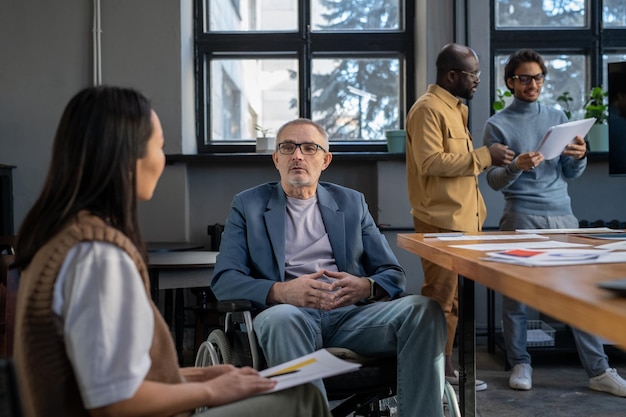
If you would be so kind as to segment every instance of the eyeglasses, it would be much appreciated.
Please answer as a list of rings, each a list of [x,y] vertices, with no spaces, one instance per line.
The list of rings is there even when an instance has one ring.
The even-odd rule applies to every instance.
[[[301,153],[305,155],[313,155],[317,153],[318,149],[322,150],[324,152],[328,152],[323,147],[315,143],[302,143],[284,142],[278,144],[277,148],[280,153],[286,155],[291,155],[295,153],[296,148],[300,148]]]
[[[458,69],[453,69],[453,71],[459,72],[465,75],[469,76],[474,80],[472,81],[476,81],[480,80],[481,71],[480,70],[474,73]]]
[[[526,85],[530,84],[531,80],[534,80],[539,86],[539,84],[543,84],[545,77],[546,76],[542,73],[534,75],[514,75],[510,78],[517,79],[518,79],[522,85]]]

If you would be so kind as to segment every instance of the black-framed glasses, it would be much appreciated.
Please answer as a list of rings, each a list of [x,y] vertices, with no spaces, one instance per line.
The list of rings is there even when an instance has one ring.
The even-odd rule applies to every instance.
[[[457,69],[453,69],[453,71],[459,72],[472,78],[474,82],[480,80],[481,71],[480,70],[474,73],[463,70]]]
[[[534,75],[514,75],[510,78],[517,79],[518,79],[522,85],[526,85],[530,84],[531,80],[534,80],[538,85],[543,83],[545,79],[545,75],[542,73]]]
[[[301,143],[285,142],[277,144],[277,148],[280,153],[286,155],[291,155],[295,153],[296,148],[300,148],[301,153],[305,155],[313,155],[317,153],[318,149],[322,150],[324,152],[328,152],[323,147],[315,143]]]

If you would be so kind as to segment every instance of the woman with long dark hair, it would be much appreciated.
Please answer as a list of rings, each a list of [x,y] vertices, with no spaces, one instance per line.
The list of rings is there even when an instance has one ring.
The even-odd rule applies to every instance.
[[[62,415],[67,416],[161,416],[190,415],[196,407],[209,406],[209,410],[198,415],[209,417],[274,415],[307,416],[331,416],[323,398],[314,387],[307,385],[267,395],[255,396],[273,388],[276,381],[262,377],[253,369],[224,365],[201,368],[179,368],[172,338],[168,328],[150,297],[146,264],[147,256],[137,221],[137,201],[150,199],[165,165],[163,134],[159,119],[144,96],[132,89],[102,86],[84,89],[71,99],[62,116],[54,141],[52,160],[43,190],[24,220],[18,235],[15,264],[20,271],[14,356],[26,416]]]

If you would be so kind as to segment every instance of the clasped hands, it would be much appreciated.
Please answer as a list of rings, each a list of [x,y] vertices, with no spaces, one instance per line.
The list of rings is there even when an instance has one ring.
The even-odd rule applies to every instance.
[[[354,304],[370,296],[370,284],[369,280],[355,276],[345,272],[338,272],[323,270],[311,274],[307,274],[285,282],[278,282],[273,285],[268,296],[268,303],[280,303],[324,310],[330,310],[341,307]],[[333,282],[324,282],[323,277],[334,278]]]

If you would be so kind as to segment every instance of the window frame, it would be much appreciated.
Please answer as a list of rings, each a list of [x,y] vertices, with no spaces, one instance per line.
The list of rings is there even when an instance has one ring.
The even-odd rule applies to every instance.
[[[205,0],[194,0],[194,51],[196,135],[198,153],[247,153],[256,151],[253,141],[211,141],[209,137],[211,129],[210,105],[203,105],[209,102],[210,92],[206,84],[210,77],[210,60],[216,58],[256,59],[275,58],[298,59],[298,109],[299,117],[311,118],[311,71],[313,59],[334,58],[392,57],[400,59],[399,88],[399,125],[403,128],[408,107],[416,99],[415,62],[415,2],[410,0],[398,0],[402,18],[399,31],[361,31],[319,32],[307,30],[310,20],[310,0],[297,0],[298,28],[293,32],[269,32],[265,31],[245,32],[205,32]],[[371,152],[386,151],[385,140],[351,141],[335,141],[331,140],[332,152]]]
[[[579,29],[574,28],[562,29],[536,28],[528,28],[516,29],[512,28],[500,29],[496,28],[496,0],[490,0],[490,31],[491,83],[490,100],[492,105],[496,95],[496,87],[498,80],[494,79],[496,72],[496,56],[509,54],[521,48],[531,48],[542,54],[580,54],[585,56],[587,60],[585,91],[589,90],[591,86],[603,85],[603,54],[623,53],[626,48],[626,28],[622,29],[614,28],[602,29],[603,11],[603,0],[586,0],[586,26]]]

